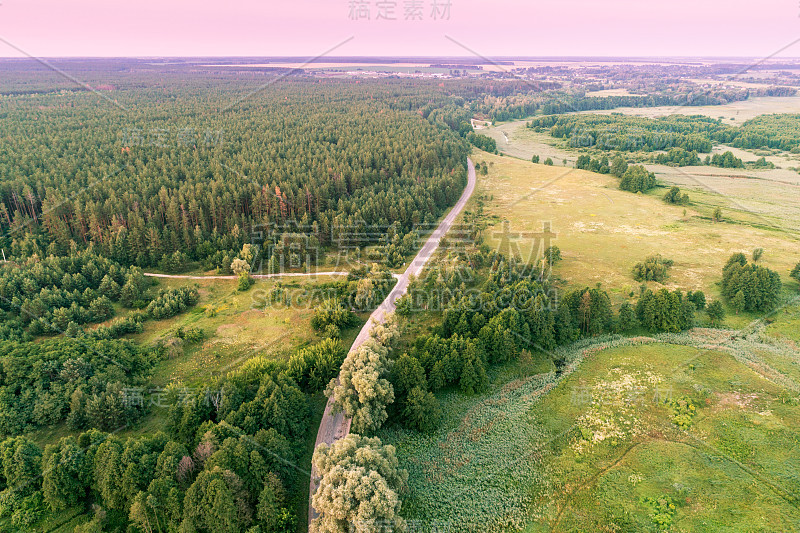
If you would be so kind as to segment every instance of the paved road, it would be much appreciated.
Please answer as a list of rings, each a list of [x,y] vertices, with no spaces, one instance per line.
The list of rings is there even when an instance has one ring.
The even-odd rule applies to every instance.
[[[398,281],[394,288],[381,305],[373,312],[355,340],[350,350],[352,352],[362,345],[368,338],[373,325],[383,323],[388,315],[394,311],[396,302],[407,291],[411,276],[419,276],[428,260],[432,257],[439,245],[441,239],[450,229],[454,221],[464,208],[474,191],[476,182],[475,168],[473,162],[468,158],[468,183],[459,200],[441,222],[412,261],[404,273],[398,277]],[[332,402],[328,401],[318,431],[315,448],[322,443],[330,444],[348,435],[350,430],[351,420],[342,413],[332,415]],[[317,488],[315,481],[316,474],[312,466],[309,501],[309,526],[317,514],[311,503],[311,499]]]

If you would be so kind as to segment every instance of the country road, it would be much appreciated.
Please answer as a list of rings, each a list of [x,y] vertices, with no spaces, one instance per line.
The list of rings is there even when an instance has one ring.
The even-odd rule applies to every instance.
[[[458,201],[441,222],[412,261],[404,273],[399,276],[397,284],[378,308],[373,312],[350,348],[351,352],[361,346],[368,338],[373,325],[384,323],[387,316],[395,310],[396,301],[407,292],[411,276],[419,276],[428,261],[438,248],[441,239],[450,229],[454,221],[463,210],[474,191],[476,183],[475,167],[472,161],[468,157],[468,182],[461,196]],[[343,413],[332,414],[332,401],[328,401],[320,425],[314,449],[322,443],[330,444],[348,435],[350,430],[351,420],[345,417]],[[309,526],[317,514],[312,505],[312,499],[317,487],[315,480],[315,472],[312,465],[309,499]]]
[[[236,280],[239,276],[231,275],[214,276],[192,275],[176,275],[153,273],[144,273],[143,275],[147,277],[175,279],[204,280]],[[347,276],[349,272],[314,272],[310,273],[287,273],[265,274],[252,274],[251,277],[258,279],[266,279],[282,277],[299,277],[322,276]]]

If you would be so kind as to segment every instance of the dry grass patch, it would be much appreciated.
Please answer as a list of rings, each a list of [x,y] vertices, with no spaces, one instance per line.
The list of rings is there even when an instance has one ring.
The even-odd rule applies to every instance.
[[[666,204],[652,195],[632,194],[618,189],[618,180],[614,177],[575,169],[537,165],[524,161],[482,153],[476,158],[489,162],[489,174],[478,178],[478,192],[488,199],[484,210],[498,222],[486,230],[485,236],[491,246],[518,253],[528,260],[535,240],[523,234],[541,232],[543,223],[549,222],[557,235],[553,243],[562,250],[563,260],[556,268],[556,273],[574,287],[591,286],[600,283],[623,300],[631,291],[638,292],[639,283],[632,280],[631,269],[635,263],[656,254],[676,261],[664,285],[685,290],[703,290],[715,296],[722,268],[732,253],[743,252],[749,255],[754,248],[761,247],[767,250],[760,263],[779,272],[789,281],[788,273],[797,261],[798,241],[790,235],[756,228],[736,222],[713,223],[702,210],[677,206]]]

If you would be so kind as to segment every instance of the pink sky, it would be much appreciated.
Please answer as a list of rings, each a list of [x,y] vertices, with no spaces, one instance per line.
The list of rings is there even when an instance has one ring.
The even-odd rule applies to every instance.
[[[82,0],[0,0],[0,37],[33,56],[317,56],[350,37],[355,38],[331,53],[338,56],[361,55],[472,55],[469,51],[445,38],[446,34],[480,55],[552,56],[556,55],[693,56],[769,56],[800,37],[800,5],[797,0],[555,0],[451,0],[450,20],[430,20],[432,3],[447,0],[382,0],[396,5],[397,21],[375,20],[379,0],[370,0],[372,20],[353,21],[349,19],[350,0]],[[424,21],[404,21],[404,4],[417,1],[424,7]],[[18,57],[22,55],[0,41],[0,56]],[[800,57],[800,42],[780,55]]]

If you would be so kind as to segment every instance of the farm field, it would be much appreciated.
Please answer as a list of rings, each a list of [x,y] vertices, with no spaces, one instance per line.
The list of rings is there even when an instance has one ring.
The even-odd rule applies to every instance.
[[[633,194],[618,189],[616,178],[571,168],[543,166],[512,158],[482,153],[479,159],[488,163],[488,175],[479,177],[478,192],[485,200],[486,214],[491,217],[491,226],[484,232],[487,243],[504,251],[517,253],[524,259],[530,259],[536,240],[523,234],[541,232],[543,223],[550,222],[556,235],[552,243],[562,249],[563,261],[554,269],[557,276],[568,281],[571,287],[593,286],[599,283],[619,302],[638,292],[640,284],[633,279],[630,272],[634,264],[658,253],[675,261],[665,286],[687,290],[704,290],[714,298],[719,294],[717,285],[725,262],[735,251],[749,254],[757,246],[765,249],[763,264],[779,272],[788,284],[789,273],[797,261],[798,239],[787,232],[781,231],[777,217],[772,229],[759,217],[739,208],[729,199],[718,195],[689,193],[695,204],[685,207],[665,204],[661,199],[665,189],[657,189],[649,195]],[[726,222],[712,223],[711,215],[716,205],[723,205]]]
[[[800,442],[797,376],[798,352],[785,345],[733,339],[729,332],[696,330],[688,334],[618,340],[592,339],[565,350],[569,363],[563,376],[548,373],[515,375],[513,365],[500,371],[488,393],[472,398],[461,395],[443,396],[444,423],[439,431],[429,436],[394,430],[385,432],[385,438],[397,446],[401,462],[410,472],[411,497],[404,504],[406,517],[424,524],[457,524],[456,531],[742,531],[788,531],[800,527],[800,513],[794,503],[800,484],[800,467],[792,450]],[[795,372],[770,381],[775,369],[753,352],[793,361]]]

